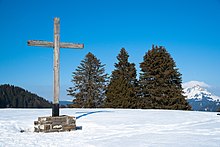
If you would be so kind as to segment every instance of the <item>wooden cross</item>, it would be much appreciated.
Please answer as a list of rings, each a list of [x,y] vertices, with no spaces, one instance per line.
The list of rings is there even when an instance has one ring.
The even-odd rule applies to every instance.
[[[29,40],[28,42],[28,46],[32,46],[49,47],[53,47],[54,49],[54,85],[53,83],[54,91],[54,98],[52,110],[52,116],[59,116],[59,95],[60,83],[59,76],[60,78],[59,71],[60,54],[59,52],[60,48],[71,48],[80,49],[84,48],[84,45],[82,44],[66,43],[60,42],[60,19],[58,18],[54,18],[54,42],[43,41],[35,40]]]

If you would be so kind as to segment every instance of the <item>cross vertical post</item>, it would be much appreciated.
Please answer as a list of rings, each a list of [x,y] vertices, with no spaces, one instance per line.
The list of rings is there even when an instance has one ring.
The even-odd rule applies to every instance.
[[[59,18],[54,18],[54,82],[53,86],[54,90],[54,98],[52,110],[52,116],[59,116],[59,96],[60,84],[59,73],[60,75],[59,70],[60,67],[59,63],[60,53],[59,55],[60,49],[60,22]]]

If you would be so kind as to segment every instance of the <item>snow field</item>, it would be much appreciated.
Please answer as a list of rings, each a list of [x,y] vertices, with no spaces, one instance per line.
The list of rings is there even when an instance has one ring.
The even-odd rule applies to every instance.
[[[61,115],[69,115],[77,117],[77,126],[82,126],[82,130],[78,130],[69,132],[51,133],[37,133],[33,132],[34,122],[40,116],[47,116],[51,115],[51,109],[0,109],[0,146],[23,146],[29,146],[27,147],[36,146],[49,146],[54,147],[59,146],[102,147],[120,147],[124,146],[128,147],[165,146],[176,146],[180,147],[191,146],[199,146],[197,147],[206,146],[213,146],[220,147],[220,116],[215,115],[218,113],[210,112],[182,111],[166,110],[144,110],[136,109],[138,110],[126,109],[61,109]],[[20,130],[26,131],[21,134]]]

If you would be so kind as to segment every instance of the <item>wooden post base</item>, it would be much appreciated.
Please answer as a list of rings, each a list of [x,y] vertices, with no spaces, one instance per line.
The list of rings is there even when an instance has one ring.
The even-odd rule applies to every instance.
[[[52,107],[52,116],[55,117],[59,116],[59,104],[53,104]]]

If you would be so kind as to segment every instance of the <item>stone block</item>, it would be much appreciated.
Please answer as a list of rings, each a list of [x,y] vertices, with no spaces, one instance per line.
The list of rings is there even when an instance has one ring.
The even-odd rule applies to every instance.
[[[38,121],[34,121],[34,131],[37,132],[60,132],[67,131],[76,130],[76,118],[74,116],[70,116],[64,115],[62,116],[58,116],[54,117],[48,116],[50,117],[38,117]]]

